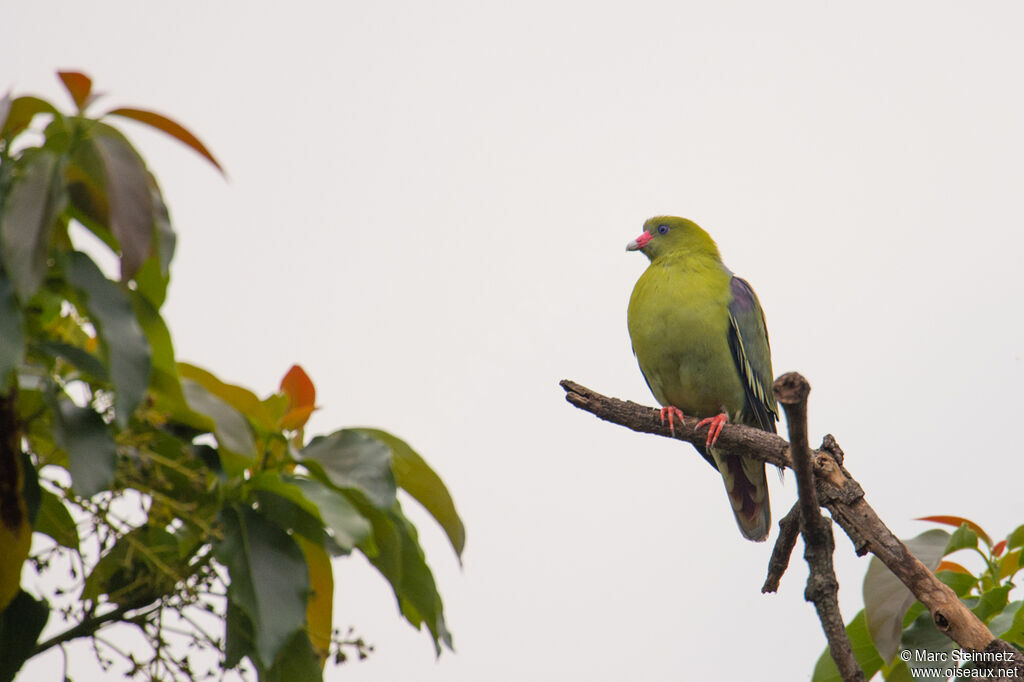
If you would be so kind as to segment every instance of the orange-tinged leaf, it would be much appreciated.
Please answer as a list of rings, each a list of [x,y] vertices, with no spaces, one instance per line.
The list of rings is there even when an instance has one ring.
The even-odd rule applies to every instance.
[[[302,428],[306,423],[312,413],[316,408],[312,405],[306,405],[304,406],[296,407],[289,410],[281,419],[280,424],[280,428],[284,430],[294,430]]]
[[[955,527],[959,527],[965,524],[979,536],[987,545],[991,547],[992,543],[989,536],[977,523],[961,517],[948,515],[936,515],[917,518],[916,520],[934,522]]]
[[[294,538],[298,543],[305,556],[309,574],[311,593],[307,606],[307,630],[311,644],[320,661],[322,669],[329,654],[333,623],[333,594],[334,588],[333,573],[329,555],[322,547],[296,534]]]
[[[996,557],[1000,556],[1006,548],[1006,540],[1003,540],[998,543],[992,548],[992,556]]]
[[[59,71],[58,75],[74,101],[79,111],[82,111],[88,103],[91,92],[92,82],[90,78],[81,72],[73,71]]]
[[[301,366],[296,364],[291,367],[283,378],[280,385],[280,391],[289,396],[291,408],[310,406],[315,404],[316,391],[313,383]]]
[[[1001,561],[999,575],[1000,580],[1011,576],[1021,568],[1022,560],[1022,549],[1017,549],[1004,557]]]
[[[194,150],[205,158],[218,169],[221,173],[226,175],[223,168],[208,149],[196,136],[183,126],[161,114],[146,110],[134,108],[123,107],[109,111],[106,115],[115,115],[135,120],[157,129],[173,137]]]
[[[960,564],[952,561],[947,561],[943,560],[934,571],[937,573],[945,570],[974,576],[969,570]]]

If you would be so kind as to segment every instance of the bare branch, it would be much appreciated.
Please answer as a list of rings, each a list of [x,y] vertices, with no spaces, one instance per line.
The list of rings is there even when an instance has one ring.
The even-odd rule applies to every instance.
[[[994,669],[1009,671],[1004,676],[1024,678],[1024,655],[1003,640],[997,640],[984,624],[959,600],[956,594],[909,552],[904,544],[887,528],[864,498],[864,491],[843,466],[843,454],[832,436],[826,436],[820,448],[811,452],[815,489],[819,504],[830,511],[834,520],[850,538],[858,554],[873,553],[894,573],[929,610],[937,628],[970,652],[999,651],[1013,655],[991,665]],[[602,419],[638,431],[695,443],[707,439],[694,433],[696,419],[688,417],[676,425],[674,437],[666,424],[661,423],[659,410],[634,403],[605,396],[572,381],[563,380],[560,384],[566,392],[566,398],[569,403]],[[722,431],[715,447],[724,454],[742,455],[782,467],[792,468],[789,443],[779,436],[738,424],[727,424]]]
[[[798,501],[785,516],[778,523],[780,532],[775,544],[769,563],[769,569],[767,578],[761,589],[762,593],[770,593],[778,590],[780,580],[786,570],[800,530],[800,511]]]
[[[786,413],[791,446],[791,452],[798,491],[798,504],[805,547],[805,558],[810,569],[804,599],[813,603],[827,638],[831,655],[844,681],[849,682],[863,681],[865,677],[855,658],[838,603],[838,584],[833,565],[834,540],[830,522],[821,515],[814,483],[814,476],[807,436],[807,400],[810,390],[810,384],[800,374],[788,373],[777,379],[773,386],[773,392]]]

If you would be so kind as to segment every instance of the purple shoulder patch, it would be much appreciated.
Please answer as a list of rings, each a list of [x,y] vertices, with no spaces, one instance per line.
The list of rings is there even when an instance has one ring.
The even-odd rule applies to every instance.
[[[752,289],[746,281],[739,277],[733,276],[730,283],[733,300],[730,306],[731,310],[736,311],[748,312],[754,309],[756,299]]]

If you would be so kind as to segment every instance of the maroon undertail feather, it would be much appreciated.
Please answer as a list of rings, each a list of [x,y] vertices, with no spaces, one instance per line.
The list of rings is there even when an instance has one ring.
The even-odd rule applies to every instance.
[[[754,485],[749,480],[743,470],[739,456],[728,456],[725,461],[733,478],[734,484],[732,489],[728,491],[730,498],[741,503],[741,509],[736,513],[751,521],[761,508],[753,499],[756,490]]]

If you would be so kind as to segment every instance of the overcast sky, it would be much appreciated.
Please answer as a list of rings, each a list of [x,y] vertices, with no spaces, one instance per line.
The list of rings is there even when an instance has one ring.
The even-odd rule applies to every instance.
[[[363,424],[389,429],[415,446],[445,479],[467,526],[468,542],[461,571],[438,528],[408,502],[441,589],[457,650],[435,662],[430,639],[402,622],[387,585],[361,557],[336,561],[336,625],[352,625],[377,648],[370,661],[327,669],[327,680],[373,681],[807,679],[825,642],[812,607],[802,600],[807,567],[797,559],[774,597],[759,594],[771,547],[741,539],[718,477],[689,446],[608,425],[565,404],[558,380],[569,377],[607,394],[654,405],[630,351],[624,310],[646,258],[623,250],[651,215],[670,213],[695,219],[717,240],[727,265],[754,285],[765,308],[777,373],[798,369],[811,380],[811,439],[834,432],[875,509],[898,536],[911,537],[930,527],[913,517],[941,513],[972,517],[1000,538],[1021,522],[1021,453],[998,432],[1024,409],[1021,200],[1024,183],[1024,5],[1018,2],[450,2],[55,2],[7,2],[0,52],[0,88],[64,100],[54,70],[83,69],[108,96],[98,108],[135,105],[164,112],[196,131],[226,166],[228,183],[188,149],[135,125],[123,125],[162,183],[180,239],[166,315],[181,358],[262,393],[272,392],[291,363],[301,363],[317,383],[319,410],[307,433]],[[836,555],[844,616],[856,614],[866,564],[840,536]],[[774,521],[791,507],[795,486],[769,475]],[[60,657],[36,663],[24,680],[59,677]],[[92,664],[87,650],[77,660],[79,681]]]

